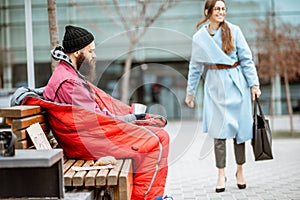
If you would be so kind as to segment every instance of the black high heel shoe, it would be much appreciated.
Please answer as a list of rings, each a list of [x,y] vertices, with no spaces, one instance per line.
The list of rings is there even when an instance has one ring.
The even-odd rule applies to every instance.
[[[224,192],[225,191],[225,187],[221,188],[216,188],[215,192],[216,190],[216,193]],[[227,182],[227,178],[225,177],[224,176],[225,180],[225,184]]]
[[[237,182],[237,187],[240,189],[245,189],[246,188],[246,184],[238,184]],[[237,172],[236,174],[236,179],[237,177]]]
[[[237,187],[240,189],[245,189],[246,188],[246,184],[237,184]]]

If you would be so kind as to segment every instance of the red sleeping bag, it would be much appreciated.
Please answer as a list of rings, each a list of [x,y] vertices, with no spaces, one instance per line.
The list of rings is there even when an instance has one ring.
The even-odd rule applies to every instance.
[[[61,146],[65,155],[70,158],[90,160],[94,160],[104,156],[111,155],[117,158],[133,158],[134,174],[132,199],[137,200],[146,199],[153,200],[157,196],[163,196],[168,169],[168,164],[169,138],[168,133],[160,127],[150,126],[146,123],[141,126],[135,125],[140,123],[129,123],[106,116],[97,113],[78,106],[56,103],[48,101],[35,97],[25,97],[23,104],[30,105],[38,105],[47,111],[49,122],[52,128],[54,135]],[[98,104],[106,107],[114,114],[121,114],[130,113],[130,107],[117,100],[112,98],[101,90],[93,87],[96,96],[98,97]]]

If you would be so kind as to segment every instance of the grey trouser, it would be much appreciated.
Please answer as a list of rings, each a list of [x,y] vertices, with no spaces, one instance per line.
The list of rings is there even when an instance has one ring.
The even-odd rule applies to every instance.
[[[214,139],[214,147],[216,163],[216,167],[219,168],[225,168],[226,166],[226,139]],[[235,138],[234,141],[234,148],[236,163],[239,165],[241,165],[245,163],[245,143],[237,144]]]

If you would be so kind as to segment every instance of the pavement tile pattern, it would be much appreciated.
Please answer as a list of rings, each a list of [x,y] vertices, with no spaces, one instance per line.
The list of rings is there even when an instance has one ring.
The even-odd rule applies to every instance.
[[[236,185],[236,181],[235,177],[236,167],[233,148],[233,143],[231,139],[227,139],[227,161],[226,174],[227,180],[225,193],[215,193],[215,187],[217,180],[217,170],[215,164],[212,139],[201,132],[201,124],[191,120],[191,122],[171,122],[166,128],[171,137],[170,158],[169,172],[166,187],[165,193],[169,195],[173,196],[174,200],[265,200],[300,200],[300,139],[273,139],[273,149],[274,159],[266,161],[254,161],[252,149],[250,141],[246,142],[246,163],[244,166],[244,174],[247,184],[247,188],[243,190],[239,190]],[[174,155],[174,152],[182,150],[181,154]]]

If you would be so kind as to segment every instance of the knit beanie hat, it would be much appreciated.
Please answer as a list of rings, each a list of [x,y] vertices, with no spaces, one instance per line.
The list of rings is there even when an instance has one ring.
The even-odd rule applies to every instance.
[[[71,25],[67,25],[65,28],[65,34],[63,40],[63,44],[64,52],[67,53],[71,53],[79,50],[90,44],[94,39],[94,36],[89,32],[85,29],[78,27],[76,27]]]

